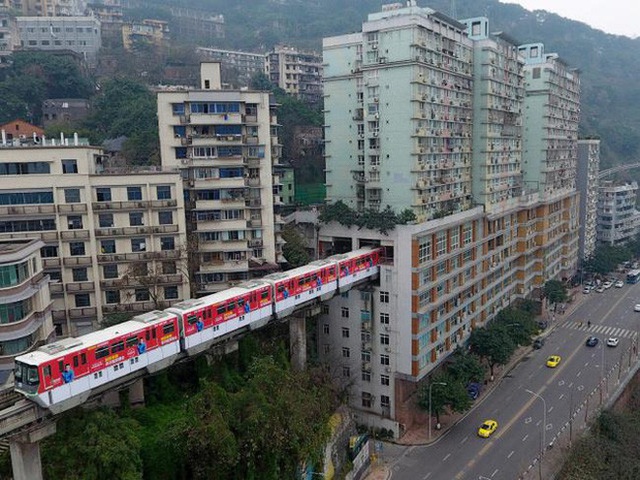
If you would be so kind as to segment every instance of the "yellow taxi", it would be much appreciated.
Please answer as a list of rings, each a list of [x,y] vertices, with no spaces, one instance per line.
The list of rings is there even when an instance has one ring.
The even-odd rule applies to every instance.
[[[561,360],[561,357],[557,355],[552,355],[547,358],[546,365],[548,367],[553,368],[557,367]]]
[[[497,421],[489,419],[490,420],[485,420],[478,430],[478,436],[483,438],[487,438],[493,434],[497,428],[498,424]]]

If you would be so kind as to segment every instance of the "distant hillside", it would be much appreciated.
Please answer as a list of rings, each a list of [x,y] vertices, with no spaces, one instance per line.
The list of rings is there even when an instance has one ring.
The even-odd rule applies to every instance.
[[[522,43],[543,41],[547,52],[556,52],[571,65],[579,68],[582,73],[582,108],[581,135],[600,136],[602,140],[602,168],[621,163],[640,162],[640,40],[607,34],[589,27],[585,24],[542,11],[530,12],[517,5],[502,4],[495,0],[456,0],[456,6],[458,19],[484,15],[490,19],[492,30],[505,32]],[[266,51],[279,42],[319,51],[323,37],[359,31],[368,13],[379,11],[381,4],[388,2],[377,0],[233,0],[153,0],[156,6],[169,5],[186,7],[224,15],[226,27],[226,38],[213,46],[253,51]],[[451,0],[418,0],[419,6],[428,6],[450,15]]]

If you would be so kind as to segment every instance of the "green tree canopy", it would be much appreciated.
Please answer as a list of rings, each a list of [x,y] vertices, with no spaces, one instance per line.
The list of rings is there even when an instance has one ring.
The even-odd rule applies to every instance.
[[[471,400],[466,389],[466,383],[457,379],[448,372],[444,372],[434,376],[431,380],[429,384],[425,385],[419,390],[418,397],[418,405],[427,412],[429,409],[429,385],[431,385],[431,413],[436,416],[436,421],[440,423],[440,416],[448,409],[453,412],[463,412],[469,409],[471,405]]]
[[[516,345],[505,328],[499,327],[495,328],[487,327],[481,327],[473,330],[469,338],[469,344],[471,352],[483,358],[488,362],[492,377],[494,374],[494,369],[495,365],[503,365],[508,362],[516,347]]]
[[[310,261],[310,257],[307,251],[305,241],[301,234],[296,229],[293,225],[288,225],[283,229],[282,236],[286,243],[283,247],[283,253],[291,267],[297,267],[306,264]]]
[[[558,303],[567,301],[568,297],[568,293],[566,285],[562,282],[557,280],[548,280],[544,285],[544,293],[549,302],[554,303]]]

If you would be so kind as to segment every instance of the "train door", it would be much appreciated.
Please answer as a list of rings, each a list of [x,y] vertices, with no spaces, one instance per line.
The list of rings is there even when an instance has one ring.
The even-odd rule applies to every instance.
[[[43,366],[42,372],[43,390],[47,390],[53,387],[53,383],[52,368],[51,364],[50,364]]]

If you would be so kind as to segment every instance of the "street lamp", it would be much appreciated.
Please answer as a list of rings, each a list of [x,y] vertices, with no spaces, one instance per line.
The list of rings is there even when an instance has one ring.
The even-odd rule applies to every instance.
[[[448,384],[444,382],[435,382],[429,384],[428,395],[428,402],[429,408],[428,417],[428,441],[432,440],[431,439],[431,427],[432,419],[431,415],[432,403],[432,389],[433,385],[438,385],[445,386]]]
[[[542,442],[540,450],[539,473],[540,480],[542,478],[541,469],[542,458],[544,454],[544,449],[546,446],[545,438],[546,428],[546,402],[542,396],[530,390],[525,389],[526,392],[542,400],[544,409],[543,412],[542,438]]]

